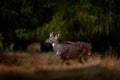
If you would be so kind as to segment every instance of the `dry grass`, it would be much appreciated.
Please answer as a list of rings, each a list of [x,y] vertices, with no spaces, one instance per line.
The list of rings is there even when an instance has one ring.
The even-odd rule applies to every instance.
[[[70,79],[74,78],[73,79],[73,80],[77,78],[79,80],[79,78],[82,78],[82,80],[90,80],[94,79],[97,80],[102,80],[105,76],[105,79],[108,79],[108,75],[115,75],[115,78],[112,79],[115,80],[120,79],[119,75],[120,77],[120,60],[116,59],[115,57],[111,57],[107,56],[105,59],[101,59],[99,55],[95,55],[89,56],[89,62],[84,64],[79,63],[76,61],[71,61],[71,64],[69,65],[67,65],[63,63],[59,63],[59,56],[57,56],[54,52],[44,53],[39,53],[31,54],[24,52],[15,52],[13,53],[7,53],[7,55],[1,56],[0,59],[0,73],[1,71],[0,78],[2,73],[2,76],[4,72],[5,73],[11,73],[11,72],[16,74],[17,73],[27,73],[22,80],[33,80],[42,79],[46,80],[48,78],[44,77],[46,76],[50,78],[48,80],[65,79],[69,79],[69,75],[70,76],[74,76]],[[99,79],[98,77],[101,77],[101,74],[103,78],[101,79],[101,78]],[[27,75],[32,76],[32,78],[28,77]],[[19,74],[22,78],[24,76],[20,74]],[[10,79],[5,79],[1,78],[4,80],[8,80]],[[55,76],[53,76],[57,74],[59,75]],[[118,73],[117,74],[117,75],[114,74]],[[4,75],[5,77],[6,75],[6,74]],[[13,73],[12,75],[14,76]],[[87,76],[88,78],[85,77]],[[39,74],[39,78],[38,76]],[[27,76],[27,78],[25,77]]]
[[[46,53],[39,53],[31,54],[23,52],[19,52],[15,53],[7,53],[7,55],[1,56],[3,58],[0,58],[0,71],[8,71],[13,68],[13,70],[15,69],[16,71],[17,67],[21,72],[23,70],[27,70],[23,68],[32,69],[33,69],[33,72],[36,68],[36,70],[41,69],[66,69],[81,68],[91,66],[97,66],[106,67],[111,69],[115,69],[119,70],[120,64],[120,60],[115,58],[116,57],[109,57],[109,56],[103,59],[101,59],[99,55],[95,55],[89,56],[89,62],[83,64],[76,61],[71,61],[71,64],[69,65],[64,64],[66,63],[60,63],[59,58],[59,56],[58,56],[52,52]],[[20,67],[22,70],[19,69]]]

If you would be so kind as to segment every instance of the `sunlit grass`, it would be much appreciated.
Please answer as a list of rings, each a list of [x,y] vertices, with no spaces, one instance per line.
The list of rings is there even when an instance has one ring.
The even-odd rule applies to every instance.
[[[76,61],[71,61],[70,65],[66,65],[65,63],[60,63],[59,59],[60,61],[58,54],[57,56],[54,52],[32,53],[32,54],[24,52],[11,52],[13,53],[8,53],[0,58],[0,76],[4,74],[2,73],[12,73],[10,72],[14,73],[9,75],[16,76],[15,73],[19,74],[17,76],[22,75],[20,76],[24,79],[22,80],[26,80],[26,75],[28,80],[35,80],[36,78],[44,80],[57,80],[55,79],[62,80],[69,79],[73,80],[75,79],[79,80],[79,78],[83,80],[90,80],[94,79],[97,80],[110,79],[115,80],[120,79],[120,68],[119,70],[120,64],[120,60],[113,57],[108,56],[103,59],[98,55],[94,54],[94,55],[89,56],[89,60],[88,62],[83,64]],[[109,75],[111,75],[110,77],[109,79]],[[32,75],[29,77],[27,76]],[[25,73],[24,74],[24,75],[21,74]],[[5,75],[6,77],[6,74]],[[31,77],[33,78],[30,78]]]
[[[116,57],[108,57],[110,56],[103,58],[105,59],[100,59],[102,58],[98,55],[95,55],[89,56],[89,58],[88,62],[87,62],[83,64],[73,60],[74,61],[71,61],[70,65],[66,65],[65,63],[60,63],[60,60],[58,55],[57,55],[53,52],[41,53],[37,53],[31,54],[24,52],[18,52],[14,53],[8,53],[2,57],[4,57],[5,58],[1,58],[0,65],[0,70],[4,70],[4,68],[6,68],[5,71],[7,68],[5,67],[8,67],[8,70],[11,66],[11,68],[14,67],[18,67],[22,69],[27,67],[29,69],[35,69],[33,70],[38,69],[66,69],[79,68],[91,66],[96,66],[94,65],[98,66],[105,67],[112,69],[119,69],[120,65],[120,60],[115,58]]]

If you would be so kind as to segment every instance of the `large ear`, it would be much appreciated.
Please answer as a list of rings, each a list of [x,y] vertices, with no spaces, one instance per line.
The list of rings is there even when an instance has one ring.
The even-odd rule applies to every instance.
[[[59,37],[61,35],[57,32],[56,31],[54,39],[55,37],[56,41]]]

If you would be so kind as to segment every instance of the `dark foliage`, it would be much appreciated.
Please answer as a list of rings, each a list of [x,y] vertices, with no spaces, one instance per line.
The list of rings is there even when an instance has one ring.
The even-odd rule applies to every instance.
[[[3,45],[0,44],[3,48],[3,50],[7,50],[5,49],[12,44],[14,44],[13,49],[16,50],[20,50],[18,49],[24,50],[28,44],[34,42],[38,42],[38,41],[42,44],[49,35],[50,32],[55,31],[59,31],[61,35],[60,40],[62,41],[66,40],[75,41],[83,41],[88,42],[92,44],[93,52],[99,51],[101,52],[105,52],[109,47],[110,45],[118,53],[119,53],[120,39],[120,22],[120,7],[119,5],[120,1],[118,0],[0,0],[0,20],[1,18],[0,25],[1,23],[0,32],[0,40],[2,44]],[[47,48],[43,46],[44,51]]]

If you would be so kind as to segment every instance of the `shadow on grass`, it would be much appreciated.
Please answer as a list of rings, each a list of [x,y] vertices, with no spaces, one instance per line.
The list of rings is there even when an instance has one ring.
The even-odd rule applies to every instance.
[[[65,70],[38,70],[32,73],[26,73],[12,72],[6,73],[4,72],[0,73],[0,80],[120,80],[120,71],[114,70],[112,70],[105,68],[97,66],[92,66],[90,67],[77,69]]]

